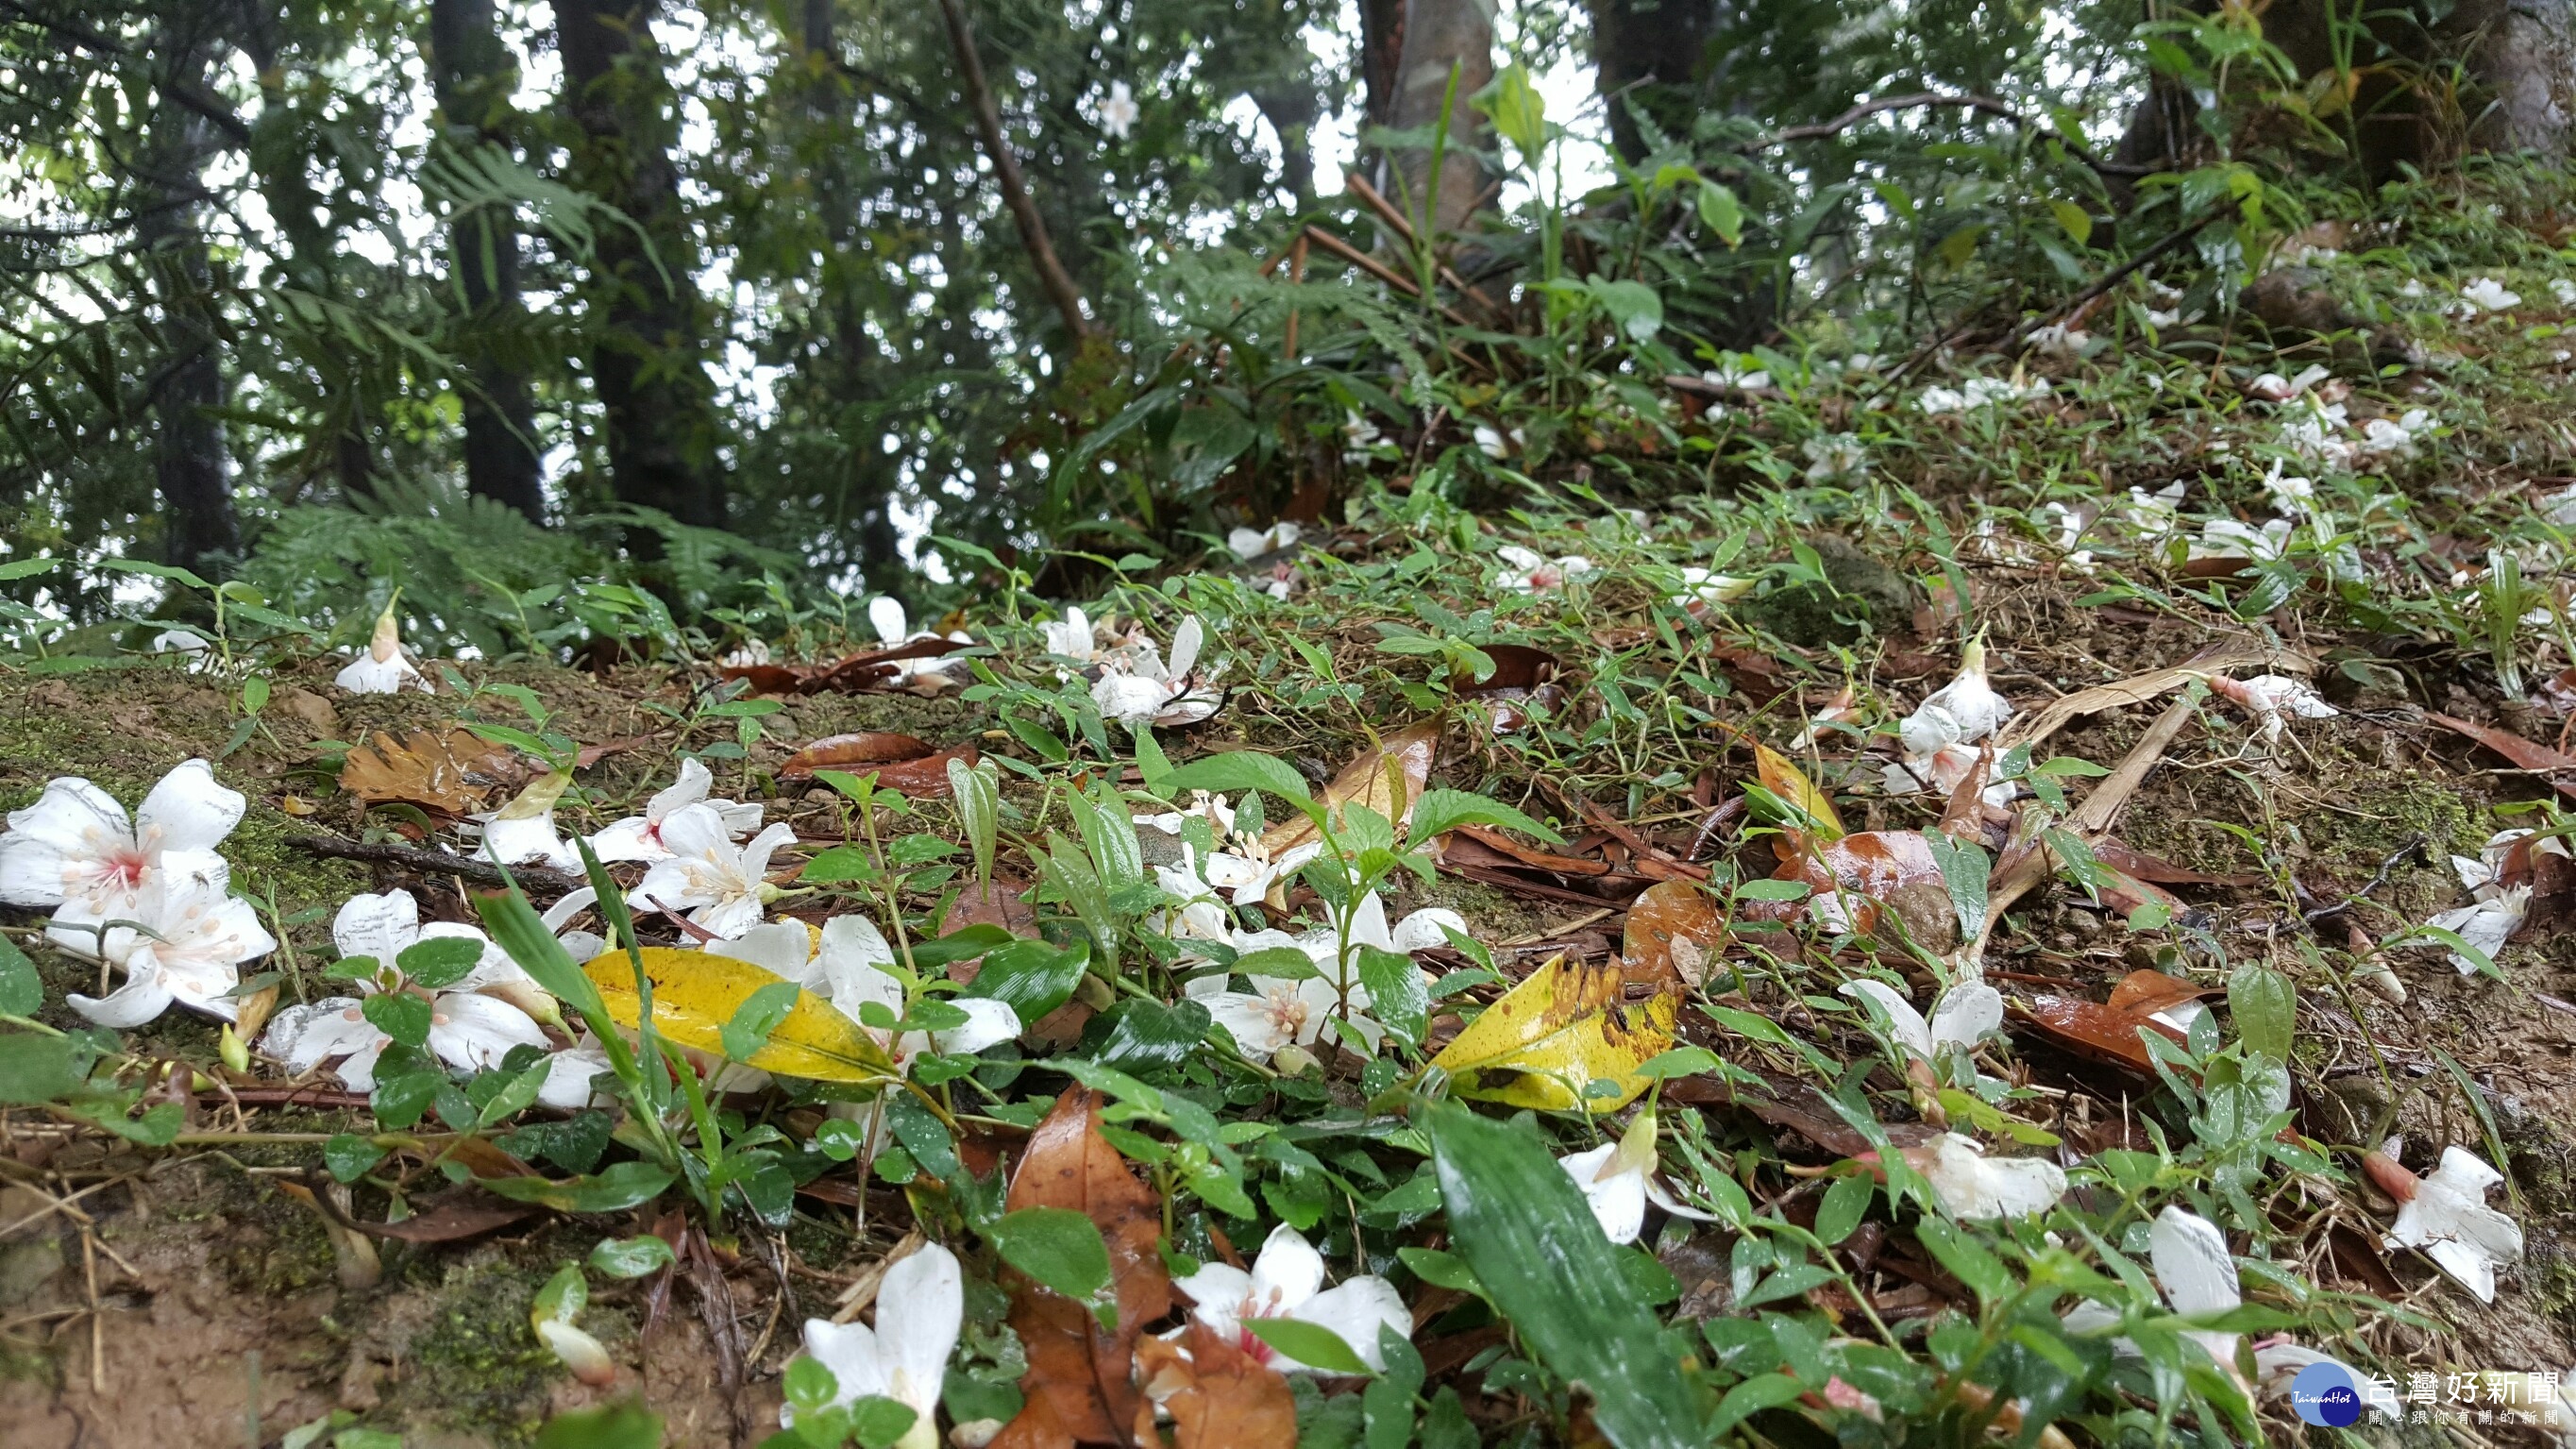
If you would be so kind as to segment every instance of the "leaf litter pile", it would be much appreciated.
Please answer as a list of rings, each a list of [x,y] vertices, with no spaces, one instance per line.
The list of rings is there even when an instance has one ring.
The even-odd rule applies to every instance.
[[[0,836],[0,1419],[19,1443],[649,1442],[1003,1446],[2245,1442],[2298,1433],[2286,1385],[2320,1362],[2343,1365],[2374,1410],[2477,1373],[2485,1415],[2446,1432],[2509,1443],[2570,1431],[2574,984],[2559,929],[2576,897],[2563,479],[2480,365],[2346,383],[2186,365],[2142,348],[2059,359],[2047,386],[1900,389],[1780,358],[1778,399],[1682,431],[1715,458],[1769,458],[1830,414],[1854,429],[1813,471],[1632,510],[1588,503],[1477,517],[1425,489],[1373,493],[1336,525],[1259,533],[1259,562],[1112,575],[1077,609],[994,563],[991,610],[915,636],[897,609],[803,661],[673,635],[613,673],[410,659],[391,615],[353,663],[272,649],[103,661],[8,678],[10,829]],[[2499,318],[2421,317],[2448,348],[2536,346]],[[2018,481],[2040,456],[2085,489]]]

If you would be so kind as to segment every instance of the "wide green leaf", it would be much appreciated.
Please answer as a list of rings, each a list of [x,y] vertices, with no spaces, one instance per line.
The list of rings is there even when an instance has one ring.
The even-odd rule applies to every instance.
[[[1030,1207],[1004,1214],[987,1231],[1004,1260],[1045,1288],[1090,1306],[1110,1284],[1111,1264],[1099,1226],[1085,1213],[1071,1208]]]
[[[1184,764],[1159,780],[1158,790],[1168,798],[1181,799],[1191,790],[1222,792],[1258,789],[1302,805],[1312,800],[1311,787],[1294,768],[1275,757],[1252,751],[1227,751]]]
[[[641,1160],[613,1164],[595,1175],[557,1181],[535,1176],[478,1179],[482,1186],[500,1196],[572,1213],[605,1213],[625,1211],[655,1198],[674,1181],[674,1173]]]
[[[1648,1305],[1634,1294],[1581,1191],[1533,1134],[1481,1117],[1456,1103],[1434,1103],[1422,1112],[1458,1253],[1525,1341],[1552,1370],[1590,1391],[1596,1423],[1617,1449],[1688,1449],[1706,1443],[1680,1361]]]
[[[1025,938],[986,953],[975,979],[965,989],[962,995],[1000,1000],[1011,1006],[1025,1025],[1033,1024],[1060,1007],[1073,996],[1089,963],[1089,942],[1078,939],[1071,947],[1060,949],[1043,940]]]
[[[1276,1351],[1325,1373],[1357,1376],[1370,1373],[1365,1361],[1333,1329],[1293,1317],[1248,1318],[1242,1323],[1246,1330]]]

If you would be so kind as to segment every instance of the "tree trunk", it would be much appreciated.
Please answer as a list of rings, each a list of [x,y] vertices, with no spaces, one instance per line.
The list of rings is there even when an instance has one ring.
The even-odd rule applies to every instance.
[[[834,342],[829,378],[815,378],[816,390],[826,392],[841,417],[857,415],[874,399],[868,364],[877,346],[868,334],[854,281],[864,264],[851,255],[863,232],[840,143],[823,146],[812,177],[817,205],[835,259],[821,270]],[[873,445],[874,433],[861,427],[835,427],[840,446],[842,520],[856,534],[862,578],[872,591],[900,594],[903,570],[891,506],[900,479],[895,460]],[[815,77],[809,96],[809,121],[827,138],[847,138],[852,132],[850,88],[841,68],[834,0],[804,0],[800,45]]]
[[[229,571],[242,545],[219,409],[225,400],[214,300],[215,269],[203,221],[202,186],[204,168],[218,147],[207,117],[166,98],[172,85],[203,91],[220,42],[208,37],[162,34],[154,48],[168,67],[143,174],[166,190],[140,211],[136,230],[160,300],[163,353],[150,399],[156,428],[154,473],[164,508],[162,551],[167,562],[213,578]]]
[[[1634,164],[1650,149],[1635,114],[1642,110],[1666,136],[1687,136],[1709,88],[1701,83],[1709,44],[1728,18],[1719,0],[1592,0],[1593,48],[1599,92],[1606,102],[1613,145],[1622,157]]]
[[[723,483],[716,465],[712,389],[701,358],[702,320],[692,272],[695,264],[671,151],[677,129],[648,25],[658,0],[554,0],[566,98],[583,139],[575,147],[573,172],[583,188],[609,202],[637,225],[600,225],[595,246],[593,384],[602,406],[612,485],[620,502],[664,512],[682,524],[721,528],[725,520]],[[659,536],[640,528],[628,530],[629,550],[650,558],[660,555]]]
[[[514,207],[485,206],[459,217],[450,230],[450,264],[468,313],[463,343],[474,388],[463,399],[464,455],[469,493],[509,506],[541,524],[545,507],[527,372],[501,355],[525,318],[520,291],[521,235]],[[513,114],[509,98],[520,68],[499,33],[495,0],[431,0],[430,52],[441,123],[441,144],[463,151],[486,145],[509,146]]]
[[[1360,0],[1361,44],[1357,59],[1365,105],[1364,126],[1392,126],[1405,27],[1406,0]]]
[[[1401,47],[1390,126],[1400,130],[1435,127],[1448,104],[1448,139],[1434,198],[1430,148],[1406,146],[1389,158],[1396,201],[1415,217],[1431,215],[1435,232],[1457,232],[1488,199],[1489,177],[1474,153],[1485,131],[1482,115],[1469,106],[1469,98],[1493,80],[1491,0],[1406,0]]]
[[[2567,0],[2466,0],[2443,22],[2443,31],[2467,41],[2467,66],[2491,99],[2484,113],[2473,118],[2471,139],[2489,150],[2533,150],[2564,158],[2576,136],[2576,7]]]

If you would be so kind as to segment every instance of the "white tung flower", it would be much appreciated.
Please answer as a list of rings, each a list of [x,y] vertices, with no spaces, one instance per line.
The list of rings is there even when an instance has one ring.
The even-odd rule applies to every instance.
[[[2522,1230],[2510,1217],[2484,1204],[2486,1194],[2505,1179],[2477,1154],[2452,1145],[2445,1150],[2435,1172],[2416,1183],[2412,1197],[2402,1200],[2397,1218],[2382,1246],[2391,1251],[2406,1247],[2420,1248],[2446,1273],[2486,1304],[2494,1301],[2496,1268],[2518,1262],[2525,1250]],[[2373,1174],[2385,1187],[2389,1179]]]
[[[1837,433],[1809,438],[1802,445],[1802,453],[1809,463],[1804,475],[1810,483],[1829,483],[1857,479],[1865,475],[1868,464],[1867,452],[1857,436],[1850,433]]]
[[[2464,315],[2473,315],[2477,312],[2492,312],[2509,310],[2521,302],[2521,297],[2493,277],[2478,277],[2461,287],[2460,298],[2467,306],[2464,310]]]
[[[2279,559],[2286,554],[2295,526],[2290,520],[2275,518],[2258,527],[2230,518],[2219,518],[2204,523],[2200,537],[2189,548],[2190,559],[2240,559],[2259,562]]]
[[[1295,979],[1248,974],[1249,991],[1231,990],[1228,975],[1199,976],[1184,989],[1226,1027],[1247,1056],[1263,1061],[1287,1045],[1312,1046],[1344,1000],[1341,985],[1347,979],[1349,1023],[1372,1049],[1383,1039],[1384,1027],[1363,1014],[1373,1002],[1353,959],[1335,965],[1340,940],[1329,925],[1297,936],[1275,930],[1234,934],[1231,943],[1240,955],[1289,946],[1304,952],[1319,974]],[[1389,926],[1382,898],[1373,891],[1354,908],[1349,936],[1352,958],[1362,946],[1404,955],[1448,944],[1444,928],[1466,934],[1466,923],[1456,912],[1438,907],[1420,909]]]
[[[1712,608],[1735,602],[1750,593],[1758,581],[1755,577],[1729,575],[1696,565],[1685,565],[1678,570],[1682,588],[1668,597],[1668,602],[1679,607],[1703,606]]]
[[[1883,1016],[1889,1038],[1917,1058],[1933,1062],[1954,1049],[1972,1051],[1983,1040],[2001,1030],[2005,1007],[2000,991],[1980,980],[1964,980],[1942,993],[1928,1022],[1903,995],[1882,981],[1864,978],[1843,984],[1839,993],[1872,1003]]]
[[[2256,715],[2267,742],[2277,742],[2286,729],[2288,718],[2331,718],[2341,713],[2303,681],[2280,675],[2267,674],[2241,681],[2219,676],[2209,677],[2210,688]]]
[[[2169,1305],[2180,1315],[2198,1316],[2222,1314],[2237,1308],[2242,1301],[2237,1272],[2223,1233],[2209,1220],[2175,1205],[2167,1205],[2150,1228],[2150,1256],[2156,1279]],[[2214,1330],[2192,1330],[2184,1335],[2201,1345],[2216,1363],[2233,1374],[2238,1334]]]
[[[1482,423],[1474,425],[1472,432],[1473,441],[1480,452],[1497,461],[1505,460],[1514,452],[1527,446],[1523,429],[1513,428],[1506,434]]]
[[[2028,344],[2037,355],[2053,361],[2074,362],[2083,360],[2092,349],[2093,339],[2089,333],[2064,323],[2056,323],[2033,330],[2027,337]]]
[[[897,1449],[933,1449],[939,1442],[936,1420],[947,1365],[960,1337],[963,1315],[962,1271],[955,1257],[945,1248],[932,1243],[886,1268],[878,1291],[875,1325],[837,1324],[818,1318],[805,1321],[805,1353],[831,1371],[836,1385],[833,1405],[846,1406],[863,1397],[887,1397],[909,1406],[917,1416],[911,1429],[896,1442]],[[793,1428],[793,1408],[782,1408],[781,1425]]]
[[[1592,562],[1582,555],[1568,555],[1551,560],[1528,548],[1518,545],[1504,545],[1497,549],[1497,556],[1508,566],[1495,577],[1495,587],[1523,593],[1545,593],[1583,579],[1595,571]]]
[[[2523,922],[2529,909],[2534,887],[2528,884],[2499,890],[2469,906],[2443,911],[2430,918],[2426,925],[2451,932],[2492,961]],[[2480,969],[2477,962],[2463,952],[2453,950],[2447,959],[2462,976],[2474,974]]]
[[[1697,1221],[1715,1221],[1715,1217],[1680,1201],[1658,1178],[1657,1119],[1652,1111],[1641,1112],[1619,1139],[1592,1149],[1559,1157],[1559,1164],[1578,1185],[1606,1235],[1614,1244],[1633,1244],[1642,1232],[1645,1208],[1651,1203],[1669,1214]]]
[[[774,851],[796,839],[793,828],[783,822],[769,826],[744,845],[736,846],[719,811],[703,804],[684,807],[664,820],[661,834],[671,857],[654,862],[629,897],[630,907],[685,912],[693,923],[720,938],[733,939],[759,923],[776,890],[764,880]]]
[[[8,814],[8,831],[0,836],[0,902],[31,909],[75,903],[109,920],[126,913],[145,884],[160,874],[211,875],[225,868],[215,849],[233,830],[247,809],[246,797],[215,782],[209,762],[194,758],[174,768],[155,785],[131,820],[118,802],[90,781],[75,777],[53,778],[35,804]]]
[[[1944,1132],[1924,1145],[1903,1150],[1908,1164],[1925,1177],[1948,1215],[1962,1220],[1979,1221],[2044,1213],[2056,1205],[2067,1189],[2067,1176],[2056,1164],[2043,1158],[1987,1158],[1978,1142],[1959,1134]]]
[[[1128,139],[1141,111],[1127,81],[1112,82],[1108,95],[1098,104],[1102,127],[1117,139],[1123,141]]]
[[[653,862],[670,858],[674,852],[662,838],[663,823],[682,810],[701,805],[715,811],[729,837],[739,838],[760,827],[764,808],[758,803],[738,803],[728,799],[710,798],[714,778],[707,765],[692,756],[681,759],[676,783],[650,797],[643,815],[617,820],[589,838],[594,853],[603,863],[627,861]]]
[[[882,645],[887,648],[934,640],[962,645],[972,642],[971,637],[962,633],[943,635],[927,631],[916,633],[910,631],[908,616],[901,602],[889,596],[879,596],[869,602],[868,615]],[[895,688],[909,688],[931,676],[948,677],[952,672],[947,662],[937,657],[916,657],[888,662],[886,666],[894,671],[889,681]]]
[[[816,994],[888,1048],[899,1069],[906,1069],[927,1049],[946,1055],[970,1055],[1017,1036],[1024,1028],[1015,1010],[1003,1001],[986,998],[943,997],[939,1000],[966,1013],[965,1024],[934,1033],[908,1032],[890,1043],[883,1032],[861,1020],[864,1006],[873,1001],[899,1019],[906,1011],[905,989],[891,970],[897,957],[880,930],[863,915],[843,915],[828,920],[818,930],[796,920],[756,925],[737,939],[708,943],[706,952],[758,965]]]
[[[1127,725],[1131,730],[1146,725],[1175,726],[1196,723],[1211,717],[1222,703],[1224,693],[1212,682],[1221,671],[1213,668],[1200,675],[1196,669],[1205,641],[1204,626],[1195,615],[1185,619],[1175,632],[1168,664],[1149,639],[1127,645],[1110,658],[1091,692],[1094,704],[1104,718]]]
[[[429,693],[431,685],[407,656],[401,638],[394,600],[389,600],[375,624],[368,650],[342,669],[335,678],[337,686],[356,694],[394,694],[407,687]]]
[[[1957,787],[1975,764],[1978,752],[1973,747],[2008,720],[2016,710],[1988,681],[1982,639],[1971,641],[1963,654],[1961,670],[1953,680],[1928,696],[1898,727],[1903,759],[1885,770],[1882,783],[1889,794],[1907,794],[1929,787],[1945,792]],[[2008,803],[2017,790],[2010,781],[1990,786],[1984,796],[1993,803]]]
[[[1239,560],[1246,561],[1296,547],[1303,535],[1302,526],[1292,521],[1282,520],[1265,529],[1238,527],[1228,532],[1227,548]]]
[[[151,928],[151,936],[121,929],[107,932],[111,949],[119,936],[128,938],[118,961],[126,976],[125,984],[102,1000],[75,993],[66,996],[67,1003],[95,1024],[125,1030],[156,1019],[174,1003],[228,1021],[237,1017],[237,1005],[229,996],[239,983],[238,965],[274,950],[278,942],[263,928],[251,904],[229,894],[222,874],[211,877],[162,875],[148,882],[137,898],[134,918]]]
[[[1256,1360],[1282,1372],[1316,1371],[1275,1349],[1249,1331],[1247,1323],[1267,1318],[1292,1318],[1331,1330],[1374,1372],[1385,1369],[1378,1334],[1386,1327],[1409,1339],[1413,1320],[1394,1287],[1376,1275],[1353,1276],[1331,1290],[1323,1288],[1327,1268],[1322,1257],[1292,1228],[1282,1223],[1268,1237],[1250,1272],[1222,1263],[1209,1263],[1174,1285],[1194,1303],[1193,1316]]]
[[[584,867],[575,848],[557,832],[554,815],[557,803],[572,782],[569,773],[552,771],[536,780],[500,810],[472,817],[481,827],[482,842],[477,854],[506,866],[531,862],[578,874]]]

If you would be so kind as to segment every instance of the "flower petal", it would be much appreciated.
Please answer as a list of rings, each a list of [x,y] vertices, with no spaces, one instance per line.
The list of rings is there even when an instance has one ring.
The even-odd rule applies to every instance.
[[[163,984],[160,971],[154,969],[131,977],[124,985],[104,998],[93,998],[77,993],[66,994],[65,1002],[94,1024],[123,1031],[141,1026],[161,1016],[174,1001],[173,993]]]
[[[447,992],[436,998],[427,1042],[432,1052],[455,1067],[474,1070],[497,1067],[512,1047],[523,1045],[545,1048],[548,1044],[545,1034],[523,1010],[495,998],[470,992]]]
[[[1326,1278],[1326,1265],[1320,1254],[1293,1228],[1283,1222],[1268,1236],[1253,1266],[1250,1292],[1258,1312],[1275,1313],[1292,1310],[1316,1295]]]
[[[1970,1048],[2001,1028],[2005,1007],[2000,991],[1981,980],[1964,981],[1945,991],[1932,1012],[1927,1039],[1937,1051],[1956,1045]]]
[[[105,850],[133,844],[126,812],[111,796],[84,778],[67,777],[50,780],[35,804],[8,814],[9,831],[0,837],[0,901],[23,907],[45,907],[61,904],[84,864],[98,859]]]
[[[706,800],[712,789],[713,777],[708,767],[696,757],[682,757],[675,783],[652,796],[647,803],[645,820],[657,823],[686,807]]]
[[[1384,1371],[1385,1361],[1379,1338],[1381,1328],[1389,1328],[1409,1340],[1413,1321],[1399,1294],[1386,1279],[1373,1275],[1355,1277],[1306,1301],[1291,1316],[1333,1330],[1374,1371]],[[1282,1354],[1274,1367],[1292,1363]]]
[[[355,895],[345,902],[334,918],[332,937],[342,956],[367,956],[391,968],[402,950],[421,938],[418,903],[408,891],[398,889],[382,893]]]
[[[2207,1219],[2174,1205],[2165,1206],[2150,1229],[2150,1254],[2156,1277],[2169,1304],[2179,1313],[2190,1315],[2224,1312],[2242,1303],[2237,1271],[2223,1233]]]
[[[962,1328],[962,1274],[957,1260],[948,1249],[932,1243],[887,1268],[878,1294],[877,1345],[894,1396],[909,1404],[926,1420],[936,1411],[948,1359],[956,1347]]]
[[[1919,1011],[1901,994],[1884,982],[1863,978],[1846,983],[1839,990],[1841,994],[1875,1003],[1884,1014],[1889,1034],[1898,1044],[1920,1057],[1928,1059],[1934,1055],[1934,1033]]]
[[[1019,1036],[1024,1027],[1015,1009],[1006,1002],[988,998],[950,998],[948,1003],[966,1012],[970,1019],[965,1025],[932,1034],[938,1050],[945,1055],[970,1055]]]
[[[136,836],[149,848],[159,850],[213,850],[234,830],[246,811],[247,797],[216,782],[208,761],[193,758],[170,770],[145,798],[135,817]]]

